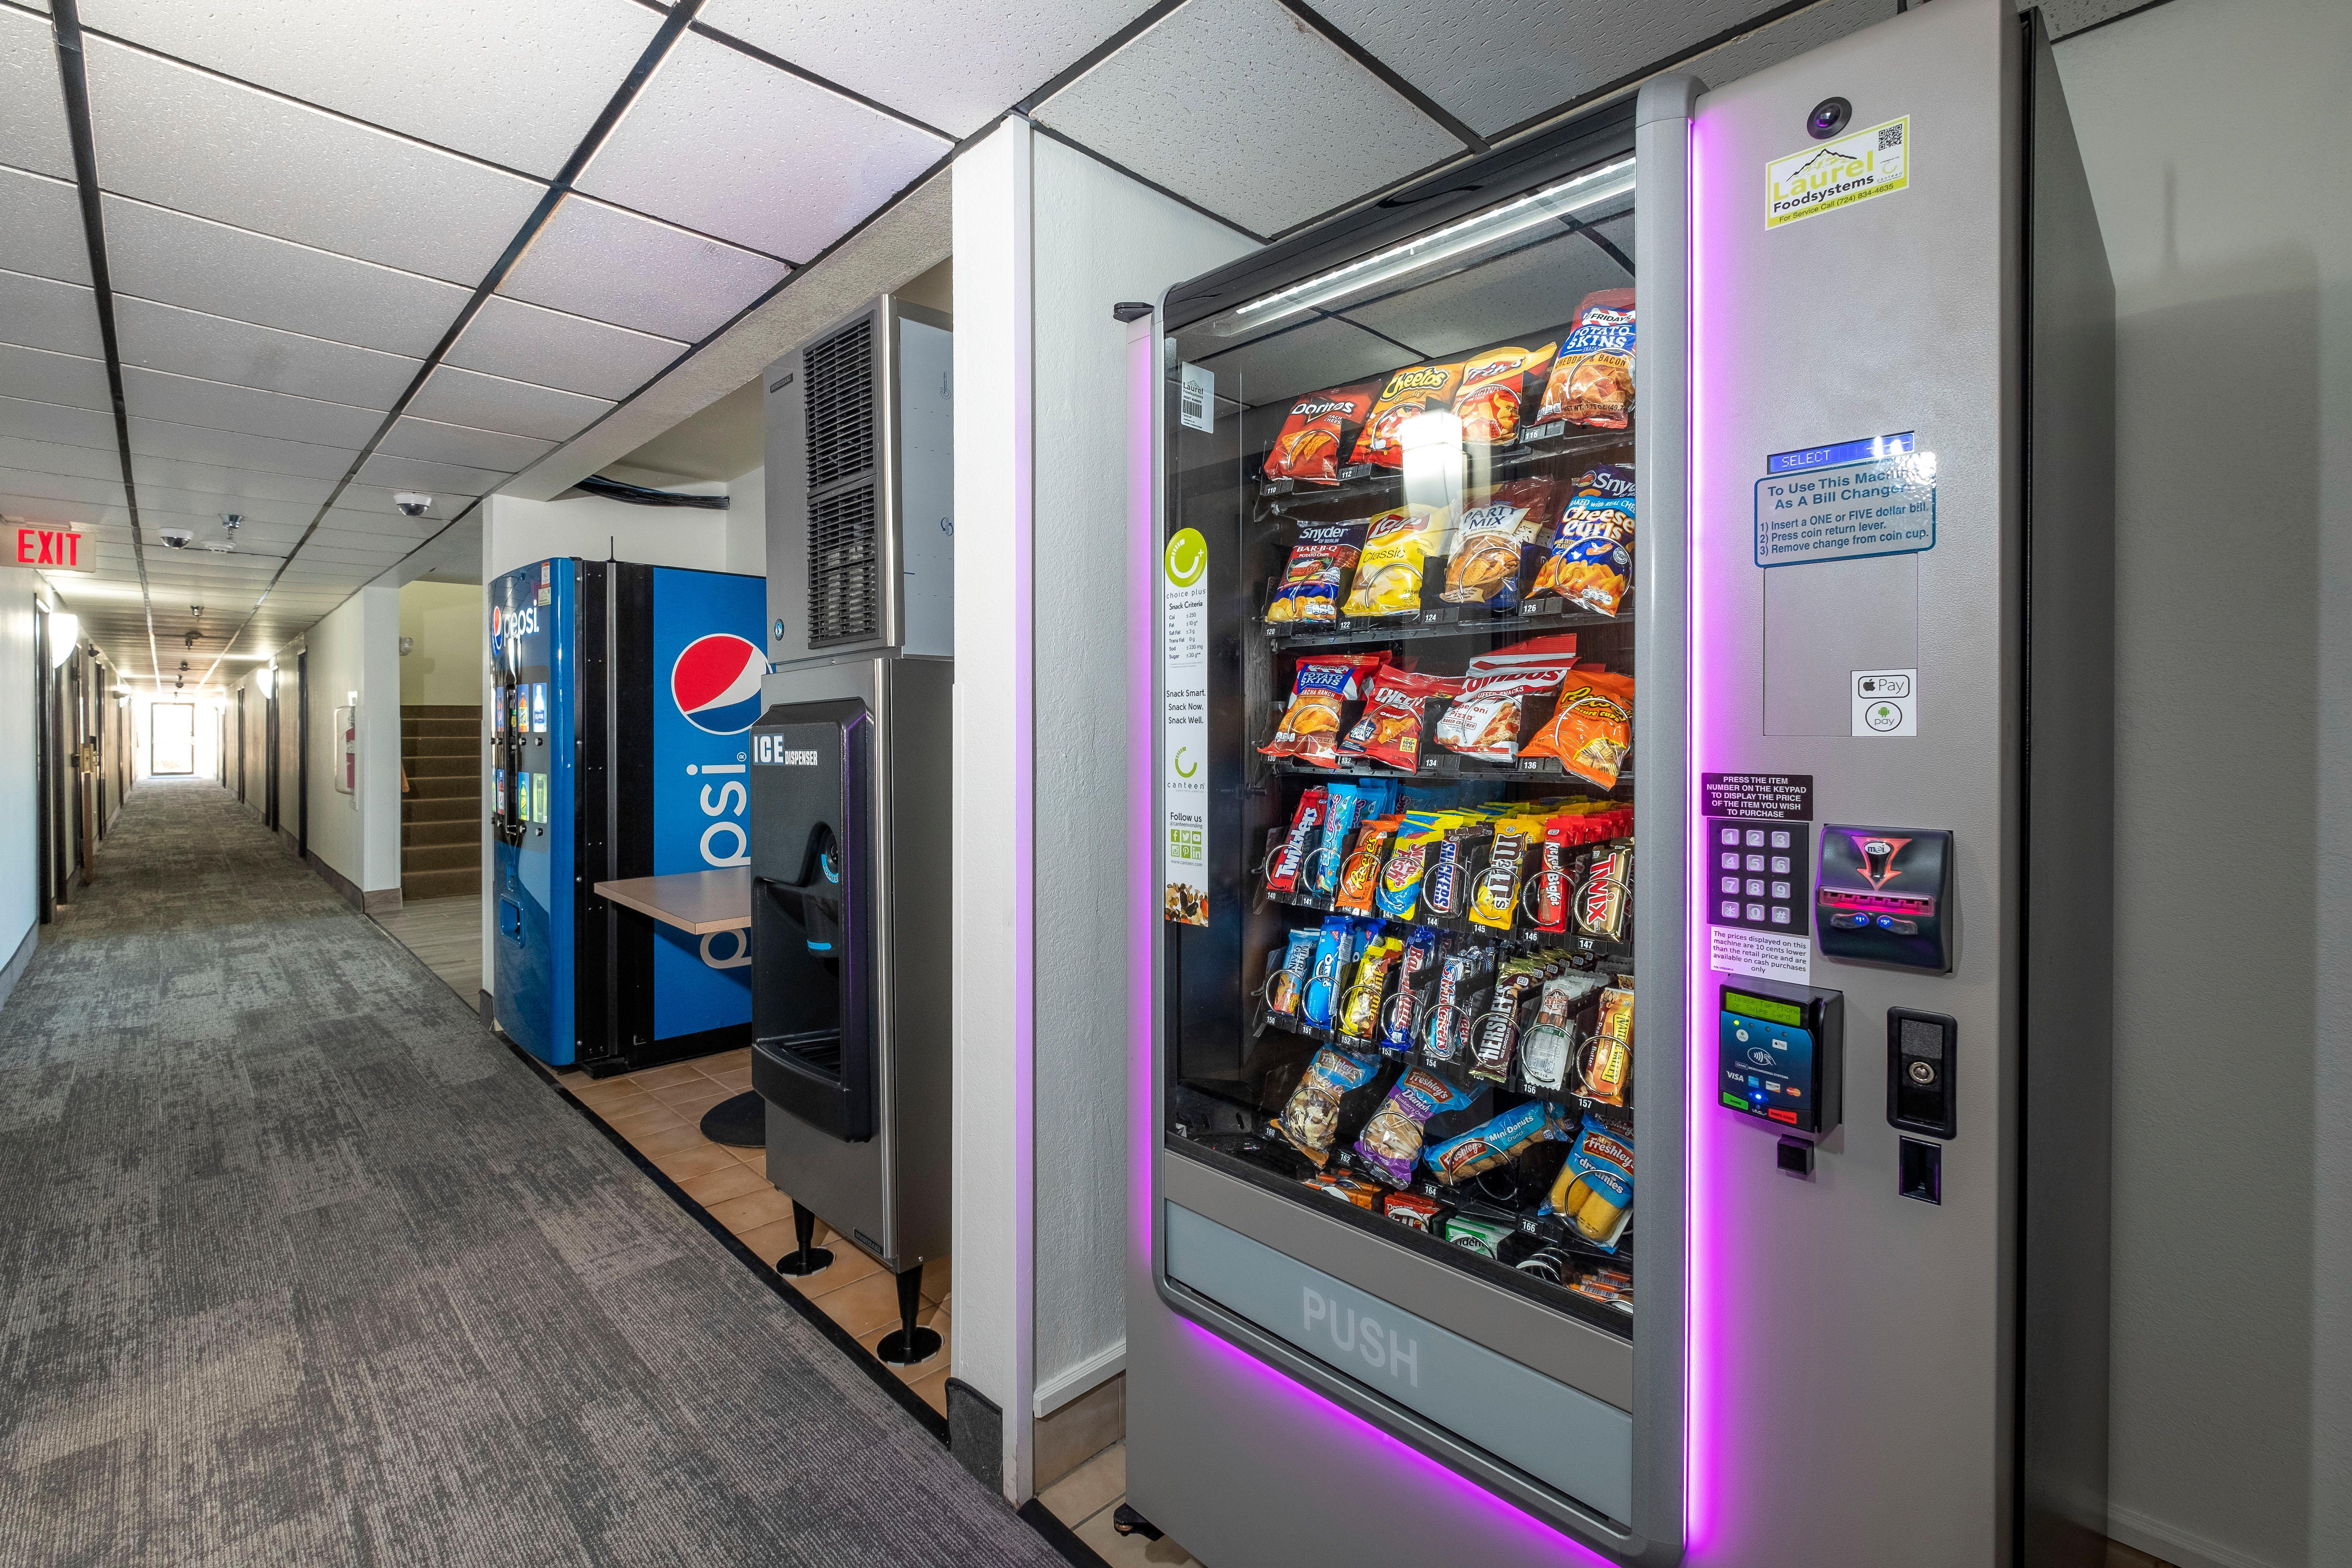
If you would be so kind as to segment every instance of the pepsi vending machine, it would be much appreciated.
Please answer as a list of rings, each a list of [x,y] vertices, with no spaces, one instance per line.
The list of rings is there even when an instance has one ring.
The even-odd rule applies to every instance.
[[[759,713],[765,583],[759,577],[559,557],[499,576],[489,591],[493,677],[494,993],[499,1027],[542,1061],[606,1074],[748,1044],[751,1012],[749,939],[740,931],[694,937],[595,896],[597,881],[746,866],[750,856],[746,733]]]

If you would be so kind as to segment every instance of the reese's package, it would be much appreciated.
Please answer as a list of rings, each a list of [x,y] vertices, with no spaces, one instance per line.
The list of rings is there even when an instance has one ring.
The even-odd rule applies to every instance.
[[[1303,525],[1286,563],[1285,574],[1270,600],[1265,617],[1269,626],[1328,624],[1338,618],[1341,585],[1360,557],[1366,525],[1361,522]]]
[[[1360,1057],[1327,1047],[1318,1051],[1274,1125],[1274,1131],[1319,1167],[1328,1163],[1341,1119],[1342,1102],[1348,1095],[1370,1084],[1379,1073],[1379,1057]]]
[[[1566,771],[1604,790],[1615,788],[1622,761],[1631,748],[1634,682],[1631,676],[1578,669],[1567,681],[1553,715],[1525,748],[1526,756],[1556,756]]]
[[[1426,1123],[1440,1112],[1468,1109],[1476,1098],[1473,1092],[1423,1067],[1408,1069],[1392,1087],[1353,1145],[1354,1151],[1371,1173],[1397,1188],[1409,1185],[1421,1157]]]
[[[1463,362],[1453,407],[1462,423],[1462,439],[1465,445],[1500,445],[1515,440],[1525,405],[1538,396],[1558,347],[1558,336],[1547,333],[1547,339],[1535,348],[1504,345],[1484,350]]]
[[[1498,610],[1516,606],[1523,565],[1528,557],[1540,552],[1552,521],[1549,512],[1554,487],[1549,479],[1531,477],[1497,485],[1478,505],[1465,507],[1456,527],[1442,599],[1448,603],[1484,604]]]
[[[1446,555],[1451,547],[1453,529],[1449,512],[1444,509],[1407,505],[1371,518],[1350,592],[1340,613],[1353,618],[1407,616],[1419,614],[1427,562]]]
[[[1403,820],[1397,816],[1383,816],[1367,822],[1341,859],[1339,882],[1333,897],[1334,908],[1359,915],[1371,914],[1385,861]]]
[[[1347,461],[1395,470],[1402,468],[1404,427],[1410,420],[1427,412],[1450,410],[1460,384],[1463,363],[1412,364],[1391,373],[1382,384]]]
[[[1365,679],[1390,658],[1386,651],[1368,655],[1308,657],[1297,661],[1291,700],[1271,742],[1258,749],[1268,756],[1295,756],[1325,768],[1334,765],[1343,705],[1360,697]]]
[[[1517,755],[1522,700],[1558,689],[1574,668],[1576,644],[1574,633],[1528,639],[1471,660],[1462,682],[1462,689],[1439,721],[1433,737],[1437,744],[1461,754],[1487,761],[1510,762]]]
[[[1370,410],[1381,384],[1375,382],[1313,393],[1294,403],[1263,467],[1263,476],[1266,480],[1287,479],[1302,484],[1334,484],[1346,450]]]
[[[1572,424],[1608,428],[1625,428],[1631,420],[1634,401],[1635,319],[1633,289],[1598,290],[1580,302],[1575,328],[1561,344],[1548,377],[1538,419],[1540,424],[1562,418]]]

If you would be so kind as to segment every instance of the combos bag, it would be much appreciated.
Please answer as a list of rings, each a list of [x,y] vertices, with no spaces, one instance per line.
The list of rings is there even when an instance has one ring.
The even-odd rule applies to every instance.
[[[1349,465],[1366,464],[1392,470],[1402,468],[1404,429],[1411,420],[1431,410],[1449,410],[1461,383],[1462,363],[1410,365],[1392,373],[1384,384],[1356,440]]]
[[[1538,395],[1555,356],[1557,338],[1532,348],[1500,346],[1481,352],[1464,362],[1453,409],[1462,423],[1462,439],[1465,445],[1502,445],[1515,440],[1525,405]]]
[[[1580,306],[1576,327],[1561,344],[1546,384],[1538,422],[1559,420],[1592,426],[1621,429],[1630,425],[1634,401],[1635,315],[1633,289],[1600,290],[1587,296]]]
[[[1586,1110],[1568,1158],[1543,1205],[1543,1211],[1559,1215],[1585,1240],[1614,1252],[1628,1222],[1633,1190],[1633,1152],[1631,1134],[1616,1131],[1593,1111]]]
[[[1258,749],[1268,757],[1295,756],[1319,766],[1334,766],[1343,706],[1361,697],[1364,680],[1390,658],[1385,651],[1370,655],[1303,658],[1297,661],[1291,700],[1271,742]]]
[[[1421,1157],[1427,1122],[1439,1113],[1466,1110],[1475,1102],[1475,1095],[1426,1068],[1413,1068],[1399,1079],[1352,1147],[1371,1173],[1397,1188],[1409,1185]]]
[[[1517,755],[1523,700],[1559,688],[1574,668],[1577,639],[1573,633],[1528,639],[1472,660],[1462,681],[1462,690],[1438,721],[1433,737],[1441,747],[1476,759],[1509,763]]]
[[[1281,581],[1269,603],[1265,618],[1269,625],[1327,624],[1337,620],[1341,582],[1359,559],[1366,525],[1357,522],[1303,526]]]
[[[1371,518],[1351,591],[1341,613],[1349,617],[1404,616],[1419,614],[1426,561],[1444,555],[1451,547],[1452,528],[1446,510],[1407,506]]]
[[[1446,678],[1397,669],[1392,666],[1382,668],[1372,679],[1363,714],[1339,746],[1340,756],[1371,759],[1410,772],[1419,768],[1422,729],[1425,707],[1432,696],[1451,696],[1459,690],[1459,682]]]
[[[1353,438],[1370,409],[1381,384],[1370,383],[1358,386],[1332,389],[1309,395],[1293,405],[1261,470],[1265,480],[1286,479],[1303,484],[1336,484],[1338,470],[1348,442]]]
[[[1576,479],[1556,538],[1531,591],[1535,595],[1556,595],[1588,611],[1613,616],[1619,613],[1630,586],[1635,521],[1633,471],[1624,465],[1601,465]]]
[[[1554,755],[1569,773],[1605,791],[1615,788],[1622,761],[1630,750],[1634,684],[1632,676],[1579,670],[1569,679],[1553,715],[1525,750],[1525,755]]]
[[[1378,1056],[1360,1057],[1328,1047],[1318,1051],[1274,1126],[1274,1131],[1319,1167],[1328,1162],[1348,1096],[1373,1083],[1381,1066]]]
[[[1552,485],[1547,479],[1528,479],[1497,485],[1482,504],[1465,509],[1458,523],[1442,599],[1450,603],[1484,604],[1502,610],[1517,605],[1521,570],[1527,556],[1541,548],[1548,527]]]

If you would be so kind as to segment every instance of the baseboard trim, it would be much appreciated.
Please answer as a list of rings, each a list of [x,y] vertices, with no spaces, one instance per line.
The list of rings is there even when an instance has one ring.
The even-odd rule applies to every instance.
[[[1124,1371],[1126,1342],[1123,1338],[1035,1388],[1033,1393],[1033,1416],[1045,1418]]]
[[[37,920],[30,925],[15,953],[0,968],[0,1005],[4,1005],[30,963],[37,947],[39,924]]]
[[[2265,1560],[2232,1549],[2110,1501],[2106,1531],[2111,1539],[2179,1568],[2284,1568]]]
[[[314,853],[303,856],[304,862],[341,898],[357,910],[371,917],[398,911],[402,907],[400,889],[363,890]]]

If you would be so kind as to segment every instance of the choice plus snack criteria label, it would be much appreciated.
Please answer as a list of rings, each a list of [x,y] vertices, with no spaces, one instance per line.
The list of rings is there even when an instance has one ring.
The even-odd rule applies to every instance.
[[[1207,862],[1207,589],[1208,558],[1204,539],[1197,530],[1185,527],[1171,536],[1163,553],[1162,611],[1163,902],[1165,919],[1184,924],[1208,925]]]

